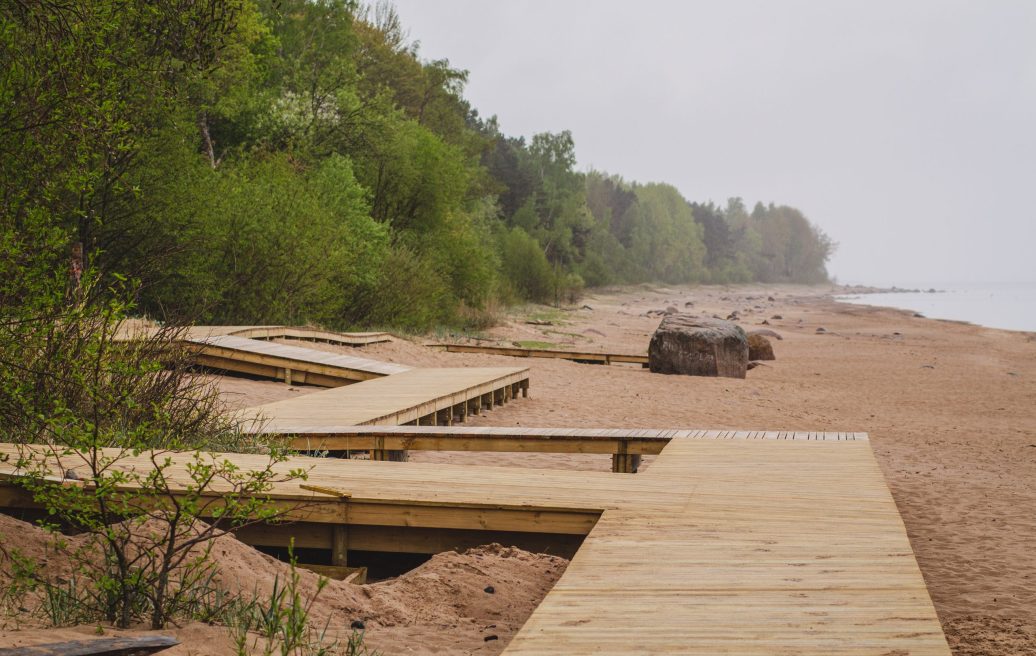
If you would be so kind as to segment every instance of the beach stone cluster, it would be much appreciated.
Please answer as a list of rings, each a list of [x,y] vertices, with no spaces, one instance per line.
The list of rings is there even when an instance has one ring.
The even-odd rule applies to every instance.
[[[749,351],[748,338],[744,330],[735,323],[719,319],[709,319],[686,314],[673,314],[664,317],[651,339],[648,350],[650,371],[657,373],[699,376],[746,378]]]

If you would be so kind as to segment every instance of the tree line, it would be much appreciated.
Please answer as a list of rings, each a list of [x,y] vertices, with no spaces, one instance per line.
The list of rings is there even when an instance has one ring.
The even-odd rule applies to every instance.
[[[795,207],[758,204],[750,210],[738,198],[721,205],[688,201],[672,185],[634,183],[602,172],[577,170],[575,145],[570,131],[538,134],[528,139],[504,135],[495,118],[484,118],[462,96],[467,74],[444,60],[424,61],[391,5],[360,6],[349,0],[243,0],[211,1],[72,0],[66,3],[9,2],[2,11],[0,34],[0,298],[9,308],[38,304],[65,294],[69,277],[94,276],[104,288],[130,289],[137,310],[167,321],[236,324],[316,324],[341,328],[372,325],[422,330],[438,325],[481,324],[493,307],[521,301],[558,302],[575,298],[584,287],[626,283],[821,282],[834,244]]]

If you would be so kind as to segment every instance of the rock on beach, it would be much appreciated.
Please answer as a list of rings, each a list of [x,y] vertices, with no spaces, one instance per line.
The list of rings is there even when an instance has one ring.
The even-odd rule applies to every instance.
[[[672,314],[664,318],[652,336],[649,346],[649,369],[655,373],[701,376],[742,378],[746,377],[749,350],[748,337],[741,327],[729,321],[703,318],[685,314]]]

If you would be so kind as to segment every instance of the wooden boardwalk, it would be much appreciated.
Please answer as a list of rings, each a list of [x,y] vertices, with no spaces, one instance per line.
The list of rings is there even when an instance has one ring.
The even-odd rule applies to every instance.
[[[524,357],[558,359],[564,359],[583,363],[598,364],[629,363],[638,364],[646,367],[648,363],[648,355],[603,353],[598,352],[524,348],[501,346],[489,346],[458,344],[431,344],[430,347],[442,349],[448,352],[459,353],[475,353],[499,355],[513,357]]]
[[[392,341],[392,336],[385,332],[350,332],[346,333],[307,327],[279,326],[259,326],[209,327],[191,327],[190,332],[191,338],[229,335],[254,339],[284,339],[305,341],[322,342],[346,346],[356,347]]]
[[[186,341],[196,352],[196,360],[198,364],[223,370],[284,380],[287,384],[308,384],[326,387],[335,387],[401,373],[411,369],[406,366],[353,356],[232,335],[214,335],[205,337],[191,337]]]
[[[634,473],[639,465],[639,456],[660,454],[671,439],[718,439],[817,440],[838,441],[867,439],[866,433],[840,432],[728,431],[657,429],[553,428],[425,426],[346,426],[322,425],[309,427],[306,431],[282,430],[272,426],[262,432],[269,434],[291,435],[291,448],[305,452],[326,451],[331,453],[383,449],[400,450],[602,454],[612,455],[612,472]]]
[[[503,653],[510,655],[579,654],[805,654],[826,655],[898,654],[948,656],[949,650],[897,510],[867,441],[763,440],[673,440],[640,480],[667,488],[669,497],[662,503],[629,504],[604,512],[564,574]]]
[[[447,369],[414,369],[355,385],[328,390],[245,409],[236,413],[246,431],[291,434],[306,433],[329,426],[394,425],[411,423],[430,424],[452,424],[455,417],[462,418],[507,402],[521,394],[527,396],[529,385],[529,370],[525,368],[451,368]]]
[[[185,339],[189,340],[219,336],[234,336],[255,339],[285,339],[329,343],[346,346],[357,347],[378,343],[392,341],[392,336],[385,332],[340,332],[302,326],[289,326],[267,325],[265,326],[191,326],[185,329]],[[138,339],[152,335],[158,330],[159,326],[128,321],[119,327],[117,339],[124,340]]]
[[[542,542],[563,554],[568,547],[576,553],[567,570],[506,649],[504,654],[799,654],[826,655],[898,654],[946,656],[950,653],[897,510],[865,435],[848,440],[792,435],[796,439],[750,438],[748,433],[717,431],[670,441],[646,473],[636,476],[605,473],[412,463],[406,464],[295,457],[279,467],[310,469],[306,483],[279,483],[271,493],[275,504],[307,504],[295,511],[298,521],[240,535],[252,544],[282,545],[294,535],[298,547],[336,549],[344,566],[350,550],[435,550],[500,539],[518,544]],[[9,484],[0,486],[0,506],[27,508],[31,500]],[[266,463],[261,455],[226,455],[244,469]],[[146,454],[126,465],[148,467]],[[176,472],[189,460],[179,456]],[[73,467],[67,460],[54,470]]]

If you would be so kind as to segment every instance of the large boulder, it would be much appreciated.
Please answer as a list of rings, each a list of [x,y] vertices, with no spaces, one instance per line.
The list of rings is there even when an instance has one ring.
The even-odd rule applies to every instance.
[[[758,332],[754,332],[748,335],[749,359],[754,361],[767,360],[775,360],[773,348],[768,338]]]
[[[674,314],[665,317],[651,338],[649,349],[649,369],[656,373],[746,378],[749,346],[747,335],[741,327],[731,322],[718,319],[703,318],[686,314]]]

